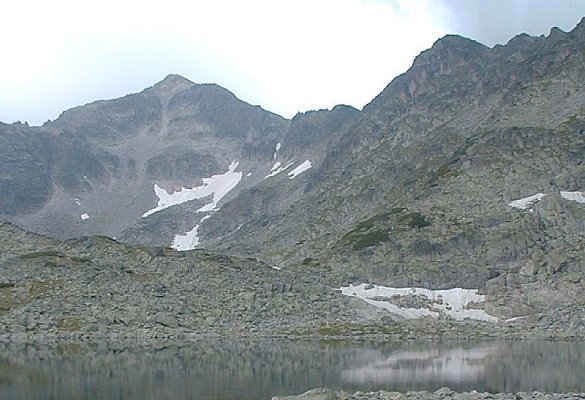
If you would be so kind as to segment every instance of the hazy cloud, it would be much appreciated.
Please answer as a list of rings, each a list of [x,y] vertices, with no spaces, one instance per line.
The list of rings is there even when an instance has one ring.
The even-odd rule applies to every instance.
[[[533,36],[548,35],[552,27],[556,26],[566,31],[571,30],[585,15],[585,0],[488,0],[437,0],[447,9],[448,22],[452,31],[464,36],[475,39],[486,45],[504,44],[515,35],[526,33]]]
[[[488,1],[470,0],[216,0],[168,0],[164,2],[148,0],[103,0],[99,2],[81,2],[77,0],[18,0],[3,5],[3,22],[0,26],[0,51],[4,58],[0,66],[0,121],[9,122],[20,120],[37,124],[56,117],[65,109],[98,99],[111,98],[138,91],[157,82],[170,73],[178,73],[198,83],[213,82],[226,87],[244,100],[289,117],[300,111],[331,107],[340,103],[361,107],[382,90],[390,80],[410,66],[415,56],[446,33],[457,33],[474,38],[486,44],[503,43],[520,32],[540,35],[556,25],[566,30],[571,29],[585,13],[585,1],[492,0]]]

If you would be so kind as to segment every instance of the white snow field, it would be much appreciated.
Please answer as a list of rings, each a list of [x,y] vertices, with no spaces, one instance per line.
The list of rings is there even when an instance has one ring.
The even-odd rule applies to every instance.
[[[203,185],[192,188],[182,188],[177,192],[169,193],[164,189],[155,184],[154,189],[156,195],[159,199],[156,207],[144,213],[142,217],[146,217],[164,209],[196,199],[204,198],[208,196],[213,195],[212,201],[199,209],[198,212],[205,212],[215,210],[219,201],[237,185],[242,178],[242,173],[235,171],[239,162],[233,161],[230,165],[227,172],[207,178],[203,178]]]
[[[181,251],[185,251],[194,249],[199,243],[198,231],[199,225],[196,225],[192,230],[183,235],[179,234],[175,235],[172,243],[170,247],[176,250]]]
[[[579,191],[570,192],[568,191],[561,191],[560,193],[563,198],[567,200],[574,201],[578,203],[585,204],[585,196],[583,192]]]
[[[343,295],[356,297],[374,306],[385,309],[391,313],[406,319],[418,319],[424,317],[438,318],[441,314],[449,316],[457,320],[469,319],[494,322],[499,320],[495,317],[488,314],[483,310],[467,308],[470,303],[477,303],[485,301],[485,296],[476,294],[478,290],[457,288],[445,290],[433,290],[421,288],[394,288],[377,285],[371,285],[363,283],[357,286],[351,285],[339,288]],[[414,308],[403,307],[393,304],[389,300],[395,296],[421,296],[432,302],[428,307]]]

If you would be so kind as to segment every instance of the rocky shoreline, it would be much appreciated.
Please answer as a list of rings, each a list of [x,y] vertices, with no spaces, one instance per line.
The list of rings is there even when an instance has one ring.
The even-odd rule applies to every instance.
[[[0,334],[0,343],[28,343],[32,344],[59,343],[73,343],[126,342],[159,343],[178,341],[185,343],[213,339],[254,340],[258,339],[311,340],[338,342],[369,342],[380,343],[410,341],[507,340],[514,341],[523,340],[578,341],[585,339],[583,332],[565,332],[561,330],[546,330],[536,326],[519,325],[513,326],[497,326],[487,327],[483,324],[438,322],[433,320],[419,321],[398,322],[390,326],[374,324],[350,324],[331,326],[296,326],[289,329],[282,327],[282,332],[270,331],[247,331],[241,327],[234,331],[225,326],[215,332],[194,332],[183,329],[172,329],[161,325],[145,329],[129,329],[106,333],[88,332],[85,328],[75,332],[6,332]],[[396,333],[386,333],[391,330]]]
[[[351,394],[341,391],[335,391],[324,388],[313,389],[302,394],[298,395],[279,397],[272,397],[272,400],[440,400],[444,399],[455,400],[530,400],[528,399],[538,400],[585,399],[585,393],[554,393],[536,392],[500,393],[492,393],[472,391],[468,392],[456,392],[446,386],[433,392],[423,391],[396,392],[380,391],[373,391],[365,392],[359,391]]]

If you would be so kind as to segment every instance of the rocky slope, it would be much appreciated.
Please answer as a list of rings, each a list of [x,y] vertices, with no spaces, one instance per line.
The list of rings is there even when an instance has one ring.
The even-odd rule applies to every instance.
[[[564,280],[548,280],[532,287],[492,294],[465,307],[479,311],[514,306],[522,296],[522,290],[531,290],[534,296],[545,290],[549,297],[539,297],[541,314],[512,320],[491,318],[487,321],[461,320],[447,312],[410,321],[382,307],[373,307],[355,296],[349,296],[339,289],[355,279],[353,275],[337,271],[325,266],[306,265],[279,270],[270,265],[251,258],[241,258],[216,254],[201,250],[179,252],[163,247],[130,247],[106,237],[89,237],[60,241],[24,231],[8,223],[1,223],[0,229],[0,339],[33,340],[138,338],[143,339],[194,338],[204,336],[261,336],[397,338],[492,336],[522,337],[539,336],[568,338],[584,336],[582,284]],[[411,295],[372,299],[408,309],[429,307],[436,312],[441,299],[424,300],[423,296]],[[559,296],[565,296],[566,303],[555,302]]]

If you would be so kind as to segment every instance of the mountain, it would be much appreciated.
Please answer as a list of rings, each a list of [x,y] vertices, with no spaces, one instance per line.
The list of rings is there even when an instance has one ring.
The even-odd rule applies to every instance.
[[[226,172],[232,163],[237,163],[240,171],[271,163],[275,145],[283,136],[289,121],[239,100],[231,93],[215,85],[197,85],[177,75],[170,75],[161,82],[139,93],[114,100],[96,102],[64,112],[59,118],[38,128],[29,128],[22,125],[0,125],[2,145],[0,164],[4,175],[0,189],[0,211],[4,217],[32,230],[60,237],[94,234],[116,235],[136,221],[148,210],[156,206],[155,183],[162,189],[171,192],[182,187],[200,185],[203,178]]]
[[[585,267],[580,255],[584,249],[583,200],[581,193],[585,186],[583,165],[585,121],[583,88],[585,23],[581,23],[570,34],[554,29],[549,37],[533,38],[523,35],[492,49],[465,38],[448,35],[418,57],[406,73],[396,78],[364,109],[359,118],[349,122],[336,146],[328,153],[319,167],[311,169],[294,193],[303,193],[289,206],[265,206],[262,202],[289,183],[281,177],[281,186],[272,190],[264,186],[245,191],[222,208],[222,213],[207,221],[202,236],[212,249],[254,256],[284,265],[318,262],[351,273],[363,281],[375,281],[397,286],[452,287],[484,287],[487,283],[514,286],[550,277],[559,271],[579,277]],[[544,197],[525,209],[515,207],[513,201],[543,193]],[[238,212],[244,204],[263,204],[252,218]],[[517,308],[530,309],[531,299],[525,299]],[[499,310],[511,314],[518,310]]]
[[[307,276],[319,276],[319,285],[333,287],[363,282],[392,287],[452,288],[477,289],[486,297],[484,310],[499,319],[535,318],[543,324],[583,327],[581,292],[584,280],[585,186],[585,24],[585,20],[569,33],[554,28],[548,37],[517,36],[505,45],[492,48],[459,36],[445,36],[415,59],[411,68],[396,78],[361,111],[345,106],[298,114],[291,121],[241,101],[217,85],[198,85],[174,74],[145,91],[114,100],[101,101],[64,112],[58,119],[35,129],[21,124],[0,125],[0,216],[23,227],[58,238],[100,234],[134,245],[171,246],[177,250],[202,249],[291,274],[284,285]],[[370,289],[347,289],[359,298]]]

